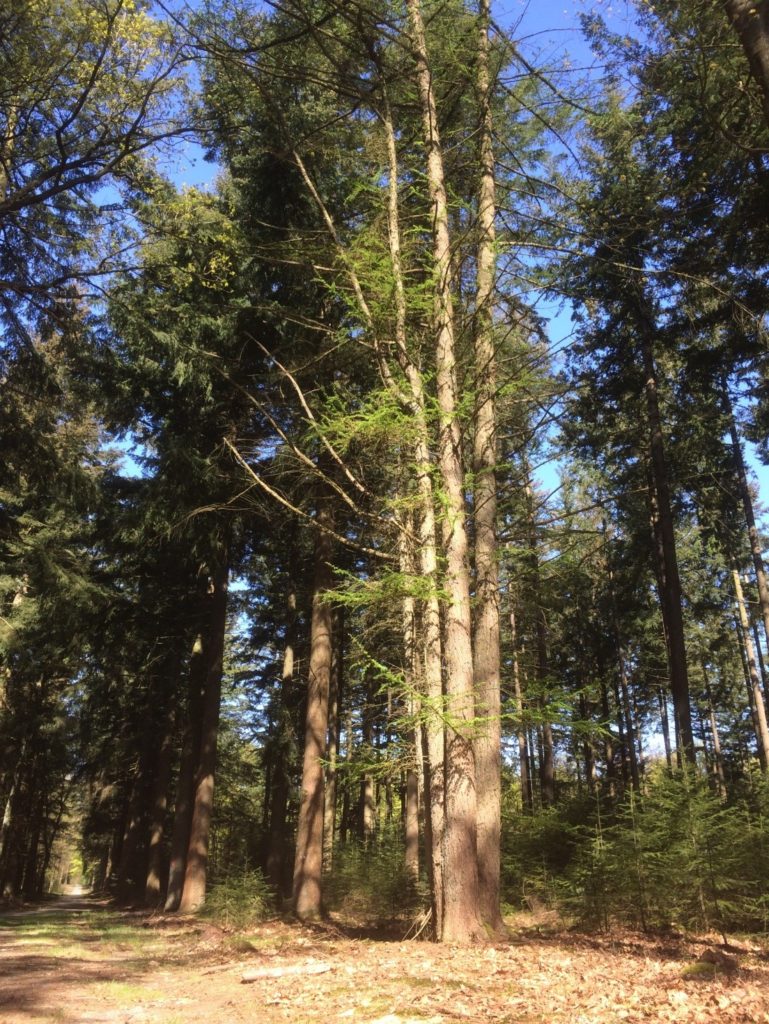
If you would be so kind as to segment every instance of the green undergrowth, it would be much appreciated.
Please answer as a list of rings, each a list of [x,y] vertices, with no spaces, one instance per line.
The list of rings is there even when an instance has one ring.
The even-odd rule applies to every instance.
[[[679,928],[694,931],[766,933],[769,926],[769,896],[765,882],[769,868],[769,787],[764,780],[753,780],[733,802],[723,802],[702,779],[659,769],[647,777],[643,794],[630,794],[618,804],[582,798],[533,815],[510,814],[504,829],[503,870],[506,901],[514,908],[557,915],[560,922],[605,931],[618,924],[645,931]]]

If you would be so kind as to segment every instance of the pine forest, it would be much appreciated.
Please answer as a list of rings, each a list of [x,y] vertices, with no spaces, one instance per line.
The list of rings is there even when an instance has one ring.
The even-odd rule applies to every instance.
[[[525,918],[594,934],[767,936],[769,924],[769,598],[760,486],[769,465],[769,5],[763,0],[634,0],[580,4],[566,40],[558,43],[560,5],[458,0],[0,0],[0,903],[11,912],[74,890],[162,921],[281,921],[296,929],[342,921],[448,946],[494,948]]]

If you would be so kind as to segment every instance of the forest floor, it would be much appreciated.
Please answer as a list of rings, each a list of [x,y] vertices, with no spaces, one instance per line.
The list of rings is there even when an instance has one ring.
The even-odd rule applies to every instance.
[[[393,940],[335,925],[312,928],[275,920],[235,935],[198,919],[123,912],[92,900],[66,898],[40,907],[0,914],[0,1020],[5,1024],[280,1024],[488,1024],[636,1024],[654,1022],[769,1024],[769,948],[758,941],[735,941],[726,952],[717,937],[668,936],[655,938],[629,933],[595,936],[560,930],[529,920],[513,920],[510,940],[493,946],[462,948]]]

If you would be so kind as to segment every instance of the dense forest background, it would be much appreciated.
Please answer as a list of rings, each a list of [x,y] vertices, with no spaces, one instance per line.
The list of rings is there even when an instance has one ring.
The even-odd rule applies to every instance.
[[[746,450],[768,463],[769,7],[736,0],[637,0],[620,35],[593,8],[581,19],[590,70],[547,61],[485,0],[289,0],[161,5],[137,0],[23,0],[0,9],[0,893],[33,899],[75,880],[130,904],[188,911],[210,904],[261,907],[284,900],[305,921],[337,908],[378,919],[399,918],[435,938],[460,942],[500,933],[507,909],[548,907],[593,927],[766,929],[769,918],[768,600],[758,499]],[[219,169],[212,188],[181,187],[171,169],[195,146]]]

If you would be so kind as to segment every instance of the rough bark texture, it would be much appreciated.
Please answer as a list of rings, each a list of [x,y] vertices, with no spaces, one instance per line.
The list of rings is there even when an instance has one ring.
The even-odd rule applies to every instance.
[[[319,529],[315,541],[313,598],[311,621],[310,657],[308,669],[307,700],[302,778],[293,881],[293,910],[300,920],[318,919],[323,913],[322,894],[324,784],[323,759],[326,753],[329,690],[332,659],[332,609],[324,594],[332,587],[333,577],[330,561],[332,550],[330,535],[322,529],[331,525],[331,513],[323,503],[318,512]]]
[[[171,840],[169,875],[164,908],[166,912],[176,911],[181,903],[189,841],[195,774],[200,742],[200,704],[205,680],[206,666],[206,656],[204,636],[202,632],[197,635],[193,644],[189,668],[189,686],[186,719],[183,732],[182,745],[174,806],[174,819]]]
[[[335,839],[337,803],[337,766],[341,728],[340,709],[344,670],[344,634],[345,624],[343,607],[336,607],[333,612],[332,618],[333,646],[330,681],[328,727],[324,807],[324,870],[329,870],[333,863]]]
[[[474,711],[468,546],[464,510],[464,480],[461,450],[461,430],[458,415],[454,318],[451,292],[452,268],[447,197],[435,99],[419,0],[406,0],[418,92],[422,113],[427,169],[427,183],[432,212],[433,268],[435,279],[433,318],[436,382],[440,422],[438,442],[438,466],[445,512],[443,543],[445,566],[443,584],[447,596],[444,620],[444,658],[446,669],[447,727],[445,763],[445,819],[443,839],[443,919],[440,937],[446,941],[468,942],[485,934],[480,920],[477,857],[477,815],[474,754],[470,734]]]
[[[395,301],[395,340],[399,363],[408,383],[411,410],[416,424],[414,458],[418,504],[414,512],[414,531],[419,539],[419,568],[421,576],[431,584],[421,610],[421,672],[425,699],[421,708],[425,715],[422,733],[424,789],[426,803],[425,824],[425,840],[431,897],[434,936],[439,939],[443,914],[442,848],[445,814],[445,755],[443,721],[443,695],[441,621],[438,588],[437,538],[431,452],[423,381],[421,373],[410,357],[408,350],[406,324],[406,299],[401,258],[401,238],[398,199],[398,167],[394,128],[389,104],[385,103],[383,119],[388,157],[388,232]]]
[[[161,898],[163,862],[163,842],[168,794],[170,784],[173,758],[175,714],[173,708],[166,713],[165,724],[157,757],[150,814],[147,868],[145,883],[145,903],[151,907],[157,906]]]
[[[201,713],[200,746],[192,800],[192,813],[182,896],[179,908],[182,913],[190,913],[200,908],[205,901],[208,854],[213,801],[221,695],[227,604],[228,567],[224,565],[216,571],[211,581],[211,628],[207,648],[207,671]]]
[[[480,911],[483,922],[491,933],[504,931],[500,908],[501,780],[499,565],[496,530],[497,513],[496,362],[493,318],[495,279],[495,171],[492,138],[491,89],[489,66],[489,36],[490,12],[488,0],[480,0],[477,69],[477,89],[481,115],[480,136],[481,178],[479,192],[475,333],[476,409],[473,441],[476,608],[473,639],[473,662],[476,714],[480,720],[475,743],[475,761],[477,792],[477,840]]]

